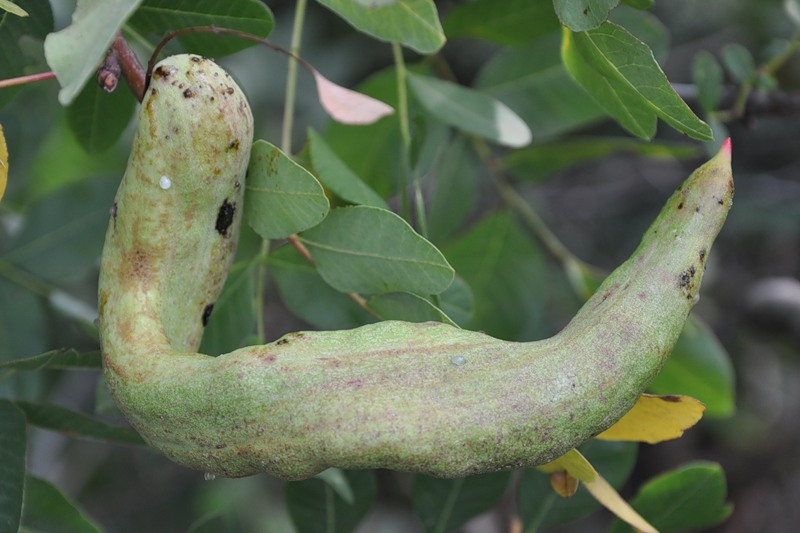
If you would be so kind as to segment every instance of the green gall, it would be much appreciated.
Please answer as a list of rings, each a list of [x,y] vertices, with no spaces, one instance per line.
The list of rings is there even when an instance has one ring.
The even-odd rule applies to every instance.
[[[225,72],[209,60],[183,54],[160,62],[145,97],[129,164],[118,193],[104,248],[99,289],[101,337],[106,380],[121,410],[148,443],[178,463],[216,475],[235,477],[264,472],[286,479],[304,479],[333,466],[348,469],[383,468],[453,477],[539,465],[550,461],[610,427],[627,412],[662,367],[697,297],[709,252],[730,208],[733,192],[729,149],[696,170],[669,200],[630,258],[611,274],[565,329],[550,339],[527,343],[509,342],[438,323],[418,324],[388,321],[344,331],[293,333],[267,345],[244,348],[215,358],[196,353],[204,327],[230,265],[241,222],[241,197],[252,138],[252,116],[243,94]]]

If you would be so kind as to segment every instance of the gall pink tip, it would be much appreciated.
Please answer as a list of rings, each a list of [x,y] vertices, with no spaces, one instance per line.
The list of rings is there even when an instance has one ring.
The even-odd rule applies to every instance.
[[[729,137],[727,138],[726,138],[722,145],[722,150],[727,154],[725,155],[731,156],[732,150],[731,138]]]

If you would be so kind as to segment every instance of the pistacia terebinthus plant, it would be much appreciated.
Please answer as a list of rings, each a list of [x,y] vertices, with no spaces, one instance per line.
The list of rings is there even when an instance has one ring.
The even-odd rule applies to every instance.
[[[611,426],[628,411],[660,369],[698,296],[710,248],[729,210],[733,194],[729,141],[711,161],[696,170],[669,200],[629,260],[612,273],[564,330],[549,339],[528,343],[509,342],[438,323],[383,322],[345,331],[292,333],[268,345],[248,347],[214,358],[196,352],[205,326],[231,263],[241,222],[242,196],[252,137],[252,116],[244,95],[229,76],[212,61],[190,54],[167,58],[157,66],[143,102],[130,160],[115,201],[104,247],[99,292],[100,323],[105,376],[118,406],[147,442],[178,463],[218,475],[234,477],[264,472],[286,479],[303,479],[332,466],[350,469],[385,468],[451,477],[544,464]]]

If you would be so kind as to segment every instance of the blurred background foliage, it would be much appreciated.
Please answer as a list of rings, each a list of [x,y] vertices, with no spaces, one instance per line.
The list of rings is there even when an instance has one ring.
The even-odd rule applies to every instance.
[[[735,205],[711,256],[701,302],[674,355],[676,361],[653,385],[658,393],[693,392],[709,404],[706,420],[679,440],[656,446],[591,443],[585,455],[630,500],[648,479],[693,460],[722,464],[735,514],[713,531],[791,531],[800,527],[800,428],[800,194],[800,54],[792,55],[772,77],[754,71],[781,52],[800,24],[791,17],[793,0],[657,1],[647,16],[623,5],[611,16],[650,45],[670,81],[715,131],[717,143],[730,134],[734,147]],[[515,192],[575,257],[608,272],[627,257],[669,193],[717,145],[694,142],[661,123],[653,144],[637,141],[607,116],[569,77],[559,61],[560,35],[547,31],[548,3],[542,27],[470,26],[463,10],[469,2],[436,1],[449,41],[434,60],[406,51],[406,61],[411,72],[447,77],[500,99],[521,117],[534,133],[531,148],[493,151]],[[92,86],[83,90],[71,107],[61,108],[55,81],[0,91],[0,115],[12,160],[7,192],[0,205],[0,362],[67,347],[88,354],[98,348],[94,322],[97,272],[109,205],[126,163],[132,137],[135,101],[124,85],[110,97]],[[562,327],[582,302],[574,281],[592,282],[588,271],[566,276],[563,260],[493,181],[490,169],[471,139],[454,133],[412,95],[413,154],[427,200],[429,239],[441,249],[460,277],[442,307],[458,324],[506,339],[529,340],[550,335]],[[27,468],[38,479],[27,486],[58,508],[54,485],[106,531],[316,531],[314,504],[332,497],[350,505],[331,480],[286,485],[267,476],[209,481],[143,448],[80,440],[28,427]],[[314,138],[325,144],[396,211],[400,209],[397,186],[405,167],[396,117],[363,128],[330,123],[318,104],[312,77],[301,70],[292,142],[301,162],[314,161]],[[606,531],[611,515],[599,512],[565,526],[561,522],[598,506],[584,494],[557,502],[544,476],[527,472],[518,479],[519,500],[504,496],[511,475],[499,474],[465,481],[454,522],[471,531],[499,531],[515,505],[530,531]],[[353,327],[373,319],[322,281],[292,248],[285,246],[270,253],[264,328],[267,341],[297,329]],[[393,104],[396,100],[392,48],[358,32],[332,12],[312,1],[307,7],[302,55],[329,78]],[[345,484],[357,505],[336,518],[340,527],[366,516],[360,531],[412,531],[434,527],[442,505],[426,510],[441,492],[433,480],[387,472],[347,472]],[[117,416],[96,372],[0,372],[0,397],[55,404],[85,413]],[[287,59],[256,46],[221,59],[248,95],[256,118],[256,139],[280,140]],[[252,336],[253,257],[258,253],[260,238],[246,230],[239,252],[241,261],[228,283],[229,306],[213,315],[237,319],[211,326],[203,346],[210,354],[225,351]],[[25,52],[26,72],[48,71],[39,42],[49,30],[40,15],[15,43]],[[289,48],[295,2],[269,0],[276,21],[270,40]],[[74,2],[52,2],[54,28],[68,26]],[[743,114],[729,113],[742,82],[756,87]],[[45,515],[26,518],[41,531],[61,531]],[[48,2],[17,2],[33,14]],[[720,79],[721,103],[706,92]],[[146,34],[149,22],[132,19],[131,26]],[[0,51],[12,37],[0,25]],[[142,60],[149,53],[127,34]],[[693,474],[702,477],[708,465],[699,464]]]

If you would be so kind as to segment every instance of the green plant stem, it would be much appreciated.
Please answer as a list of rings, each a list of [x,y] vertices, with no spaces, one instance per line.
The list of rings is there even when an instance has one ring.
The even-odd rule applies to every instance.
[[[287,73],[286,91],[282,130],[281,145],[282,149],[287,155],[291,155],[292,147],[292,135],[297,86],[297,78],[298,66],[296,61],[289,61]],[[306,0],[298,0],[296,7],[290,46],[290,52],[295,56],[299,56],[301,46],[304,17],[307,3]]]
[[[411,144],[410,123],[408,105],[407,74],[401,46],[398,42],[392,42],[392,48],[397,75],[398,109],[398,116],[403,146],[403,159],[404,163],[403,182],[401,188],[402,211],[404,218],[408,219],[407,175],[411,174],[414,193],[414,204],[416,223],[419,233],[428,240],[428,230],[425,203],[421,188],[419,172],[416,166],[411,160]],[[435,294],[430,296],[433,303],[436,307],[441,307],[440,296]]]
[[[76,321],[90,336],[97,339],[97,329],[93,319],[96,315],[96,311],[90,307],[86,306],[82,301],[71,296],[64,291],[51,285],[37,276],[33,275],[5,260],[0,259],[0,276],[44,299],[55,309],[69,318]]]
[[[393,41],[392,48],[396,72],[396,83],[398,98],[398,117],[400,128],[401,138],[403,145],[403,162],[404,172],[402,173],[400,186],[401,198],[401,215],[409,221],[408,176],[411,167],[410,160],[410,155],[411,139],[409,122],[407,88],[407,75],[401,47],[399,43]],[[425,226],[424,214],[420,226],[421,231]],[[415,180],[415,187],[419,184]]]
[[[9,262],[4,260],[0,260],[0,276],[1,276],[39,296],[46,298],[54,291],[54,288],[44,281],[28,273]]]
[[[800,49],[800,30],[798,30],[784,49],[778,54],[764,64],[759,70],[763,73],[769,75],[773,74],[793,55]]]

